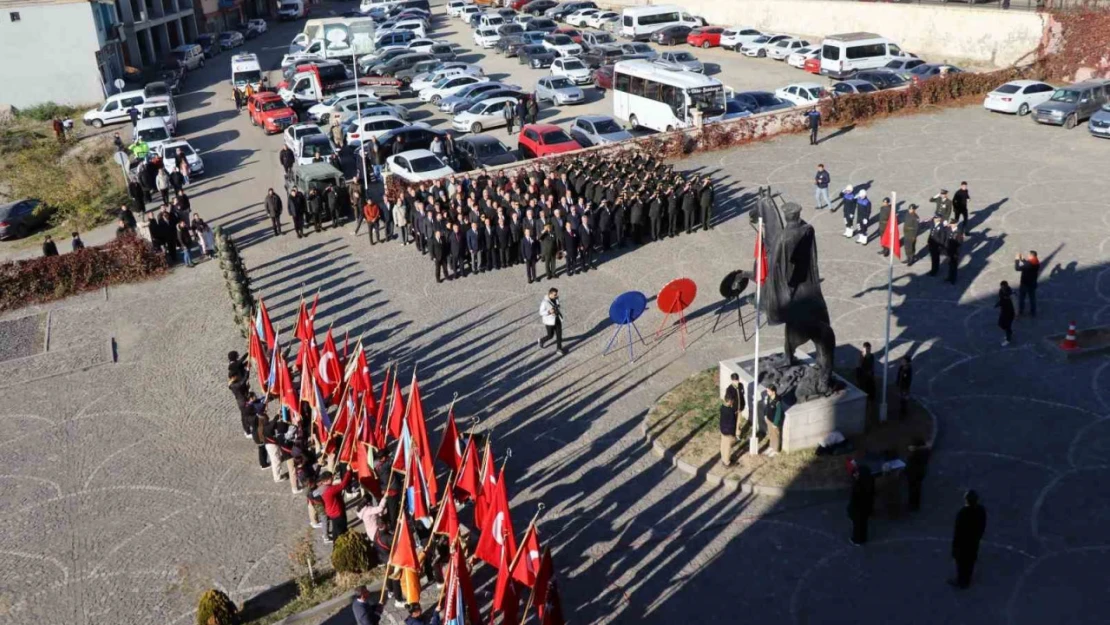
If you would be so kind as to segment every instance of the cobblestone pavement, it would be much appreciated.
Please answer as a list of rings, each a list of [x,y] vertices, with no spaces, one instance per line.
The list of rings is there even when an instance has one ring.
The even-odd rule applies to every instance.
[[[288,336],[300,293],[321,292],[318,326],[365,337],[376,382],[388,361],[399,361],[405,379],[417,365],[435,441],[454,392],[458,416],[479,416],[502,454],[512,448],[507,468],[517,532],[542,501],[541,539],[554,548],[566,604],[576,623],[721,623],[745,614],[773,622],[1081,623],[1105,620],[1110,497],[1110,358],[1063,364],[1041,354],[1036,343],[1074,319],[1081,328],[1110,323],[1110,223],[1103,143],[1087,136],[971,108],[881,122],[842,133],[813,149],[802,136],[687,159],[677,166],[713,174],[722,204],[716,229],[625,251],[584,276],[557,279],[566,312],[569,356],[538,350],[537,305],[549,284],[527,285],[516,268],[436,285],[430,262],[397,243],[371,247],[347,227],[302,239],[269,236],[260,201],[267,186],[279,187],[278,138],[261,139],[246,119],[228,112],[222,82],[183,97],[183,130],[211,151],[211,176],[193,191],[195,210],[234,233],[278,327]],[[186,623],[198,588],[218,584],[240,601],[288,577],[285,545],[307,526],[302,501],[255,467],[253,446],[240,435],[230,397],[223,388],[223,354],[241,345],[214,262],[160,280],[72,298],[52,307],[50,351],[21,361],[35,376],[5,365],[0,498],[0,623]],[[877,520],[866,548],[850,548],[842,496],[745,497],[708,487],[658,461],[640,437],[639,422],[655,398],[687,376],[754,348],[734,324],[713,330],[721,276],[752,261],[753,237],[742,210],[759,185],[769,184],[801,204],[819,234],[822,275],[844,364],[865,339],[882,348],[886,266],[873,243],[865,248],[841,237],[840,215],[812,211],[811,174],[818,161],[829,166],[834,186],[868,184],[875,199],[897,190],[899,201],[922,203],[939,188],[971,182],[973,222],[956,287],[925,276],[926,266],[896,267],[893,356],[915,356],[915,391],[939,419],[940,433],[921,514],[897,521]],[[651,294],[679,275],[698,282],[685,352],[672,331],[653,341],[660,315],[652,309],[639,324],[648,341],[631,365],[622,352],[601,355],[612,330],[605,317],[612,297],[631,288]],[[942,582],[953,569],[948,553],[952,521],[965,487],[979,489],[990,516],[974,588],[958,593]],[[1018,320],[1015,345],[1002,349],[992,304],[999,280],[1016,280],[1012,258],[1033,248],[1045,259],[1038,318]],[[782,332],[767,328],[767,345],[778,345]],[[488,590],[490,573],[479,569],[475,578]]]

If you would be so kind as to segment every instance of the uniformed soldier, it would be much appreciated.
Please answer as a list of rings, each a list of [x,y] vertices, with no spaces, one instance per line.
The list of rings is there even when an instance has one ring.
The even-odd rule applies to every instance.
[[[916,254],[916,240],[918,233],[920,220],[917,210],[917,204],[910,204],[907,213],[903,219],[903,244],[905,251],[905,258],[903,261],[907,266],[911,266],[914,262]]]
[[[936,276],[939,270],[939,265],[941,252],[946,249],[948,236],[948,229],[940,215],[934,215],[927,244],[931,262],[931,268],[927,275],[932,276]]]
[[[714,200],[714,191],[712,183],[706,176],[701,176],[702,185],[699,192],[699,200],[703,230],[709,230],[712,226],[711,222]]]
[[[947,223],[950,220],[953,213],[953,202],[948,196],[948,189],[942,189],[939,194],[930,198],[936,206],[936,214],[941,216],[942,220]]]

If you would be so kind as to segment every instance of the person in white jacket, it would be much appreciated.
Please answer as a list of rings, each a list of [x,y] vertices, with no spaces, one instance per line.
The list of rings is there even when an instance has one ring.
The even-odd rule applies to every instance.
[[[554,336],[557,348],[562,355],[567,353],[562,344],[562,314],[558,296],[558,289],[550,288],[546,297],[542,301],[539,309],[539,313],[546,332],[544,336],[539,339],[538,344],[541,349],[545,347],[545,343]]]
[[[401,234],[402,244],[406,246],[409,244],[409,233],[406,207],[403,201],[398,199],[392,207],[393,225],[394,229],[399,229]]]

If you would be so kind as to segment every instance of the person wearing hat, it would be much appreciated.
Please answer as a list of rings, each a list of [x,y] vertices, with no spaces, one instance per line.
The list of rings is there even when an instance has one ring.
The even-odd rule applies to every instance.
[[[952,200],[948,196],[948,189],[942,189],[939,194],[929,199],[936,205],[936,214],[941,216],[942,220],[946,222],[951,219],[954,209]]]
[[[963,235],[959,228],[959,224],[955,222],[948,223],[948,237],[946,243],[946,250],[948,261],[948,276],[945,281],[953,285],[956,283],[959,260],[960,247],[963,241]]]
[[[712,227],[711,222],[715,196],[712,182],[708,177],[703,175],[700,178],[701,187],[699,193],[699,202],[701,210],[701,218],[703,230],[707,231]]]
[[[880,237],[885,236],[891,215],[892,211],[891,199],[887,197],[882,200],[879,215],[879,229]],[[888,257],[890,253],[890,249],[887,245],[881,244],[879,253],[884,257]]]
[[[847,185],[842,192],[841,196],[845,229],[843,235],[846,238],[851,238],[854,233],[854,222],[856,203],[854,189],[852,185]]]
[[[868,240],[867,228],[871,214],[871,203],[867,196],[867,192],[865,188],[856,194],[856,217],[858,228],[858,234],[856,238],[856,243],[867,246]]]
[[[940,214],[934,214],[927,244],[931,263],[931,267],[928,276],[936,276],[939,270],[940,255],[942,250],[946,249],[947,241],[949,235],[949,231]]]
[[[920,218],[917,212],[917,204],[910,204],[906,214],[903,219],[903,245],[905,253],[904,263],[908,266],[912,265],[915,259],[916,251],[916,240],[919,230]]]

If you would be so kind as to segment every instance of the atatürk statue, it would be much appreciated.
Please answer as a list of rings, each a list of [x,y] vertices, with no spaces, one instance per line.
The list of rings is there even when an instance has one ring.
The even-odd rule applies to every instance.
[[[795,203],[786,203],[780,209],[769,195],[761,193],[756,209],[764,222],[764,243],[767,247],[767,278],[761,286],[761,306],[770,324],[785,324],[784,361],[781,368],[791,368],[799,364],[795,357],[795,349],[812,340],[816,347],[816,367],[806,367],[787,376],[795,381],[794,392],[797,400],[802,401],[818,396],[826,396],[837,390],[833,385],[832,374],[835,334],[830,324],[829,312],[821,291],[816,242],[814,228],[801,219],[801,207]]]

